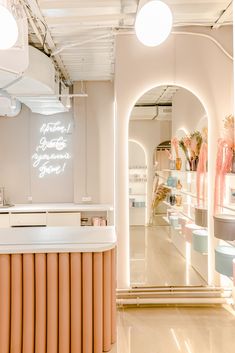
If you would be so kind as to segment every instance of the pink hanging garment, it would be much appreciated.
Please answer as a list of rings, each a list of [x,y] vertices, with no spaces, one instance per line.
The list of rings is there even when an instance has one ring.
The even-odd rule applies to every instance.
[[[206,142],[204,141],[201,146],[199,157],[199,160],[197,168],[196,184],[197,186],[197,205],[200,206],[200,200],[202,200],[202,206],[205,207],[206,195],[206,177],[207,169],[208,151],[208,147]],[[202,188],[202,194],[201,191],[201,186]]]
[[[219,207],[223,207],[225,190],[225,178],[226,174],[230,171],[233,155],[233,151],[230,145],[223,139],[219,139],[218,143],[218,147],[216,165],[215,189],[214,198],[214,213],[218,212]]]

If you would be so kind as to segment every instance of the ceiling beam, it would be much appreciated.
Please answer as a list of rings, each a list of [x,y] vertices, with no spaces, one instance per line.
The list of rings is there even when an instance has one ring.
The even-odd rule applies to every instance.
[[[38,24],[40,26],[41,30],[44,34],[45,28],[43,24],[43,23],[46,24],[46,22],[43,16],[36,0],[27,0],[27,2],[31,10],[35,17],[39,19]],[[63,77],[67,82],[68,84],[72,84],[72,82],[68,72],[67,71],[59,55],[54,55],[54,59],[58,66],[59,70],[60,70]],[[51,52],[55,51],[56,47],[50,32],[48,29],[47,32],[46,41]]]
[[[217,19],[215,23],[212,27],[212,29],[217,29],[223,25],[226,21],[231,19],[231,15],[233,10],[233,1],[231,1],[228,5],[226,9],[222,11],[222,13],[218,19]]]
[[[121,19],[126,20],[132,20],[136,17],[134,13],[128,13],[122,14],[118,13],[120,14],[97,15],[85,16],[80,16],[58,17],[52,17],[54,18],[47,17],[46,20],[49,27],[51,26],[55,27],[56,26],[62,26],[66,25],[70,26],[73,25],[78,27],[83,25],[84,24],[92,22],[98,24],[102,22],[112,22],[112,24],[110,23],[108,24],[115,27]],[[33,0],[28,0],[31,1]]]

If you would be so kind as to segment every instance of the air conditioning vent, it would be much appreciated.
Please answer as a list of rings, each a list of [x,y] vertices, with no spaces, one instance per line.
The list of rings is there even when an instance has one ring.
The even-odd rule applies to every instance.
[[[158,113],[156,117],[156,120],[163,121],[168,121],[172,120],[172,107],[170,106],[158,106]]]
[[[137,106],[133,108],[131,115],[131,120],[152,120],[157,114],[157,107],[155,106]]]

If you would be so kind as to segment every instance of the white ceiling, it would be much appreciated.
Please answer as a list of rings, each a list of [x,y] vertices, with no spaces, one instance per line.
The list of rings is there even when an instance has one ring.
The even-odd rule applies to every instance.
[[[171,105],[174,95],[179,89],[180,88],[176,86],[172,86],[168,85],[169,86],[162,86],[156,87],[152,89],[147,92],[138,100],[136,104],[139,105],[146,105],[150,104],[163,105]]]
[[[132,111],[130,119],[133,120],[151,120],[155,119],[159,120],[158,117],[163,118],[164,116],[164,120],[171,120],[171,107],[173,98],[175,94],[180,88],[177,86],[165,85],[167,86],[162,86],[156,87],[148,91],[136,102],[135,106]]]
[[[114,43],[116,30],[124,30],[133,31],[137,8],[141,5],[139,0],[25,0],[24,2],[29,6],[31,17],[30,40],[32,44],[38,47],[42,46],[40,40],[44,35],[45,31],[44,27],[47,26],[47,34],[45,42],[49,52],[57,52],[54,58],[63,75],[68,81],[83,80],[109,80],[113,78],[115,66],[115,54]],[[218,20],[220,25],[231,23],[232,19],[231,12],[230,0],[226,1],[222,0],[168,0],[164,1],[169,5],[173,12],[174,22],[175,26],[182,25],[203,24],[213,26]],[[39,18],[41,22],[36,23],[36,29],[32,24],[32,20],[37,22]],[[224,12],[228,7],[228,11]]]

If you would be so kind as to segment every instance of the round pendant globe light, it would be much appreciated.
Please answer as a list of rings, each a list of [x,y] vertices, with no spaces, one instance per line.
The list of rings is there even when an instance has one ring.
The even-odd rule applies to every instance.
[[[140,10],[137,15],[135,25],[135,30],[137,37],[141,43],[147,46],[153,47],[158,45],[165,41],[169,35],[171,31],[173,19],[172,17],[172,13],[168,5],[161,1],[157,0],[153,0],[145,4]]]
[[[16,42],[18,38],[18,28],[17,23],[14,17],[10,11],[5,7],[2,5],[0,5],[0,50],[8,49],[12,47]]]

